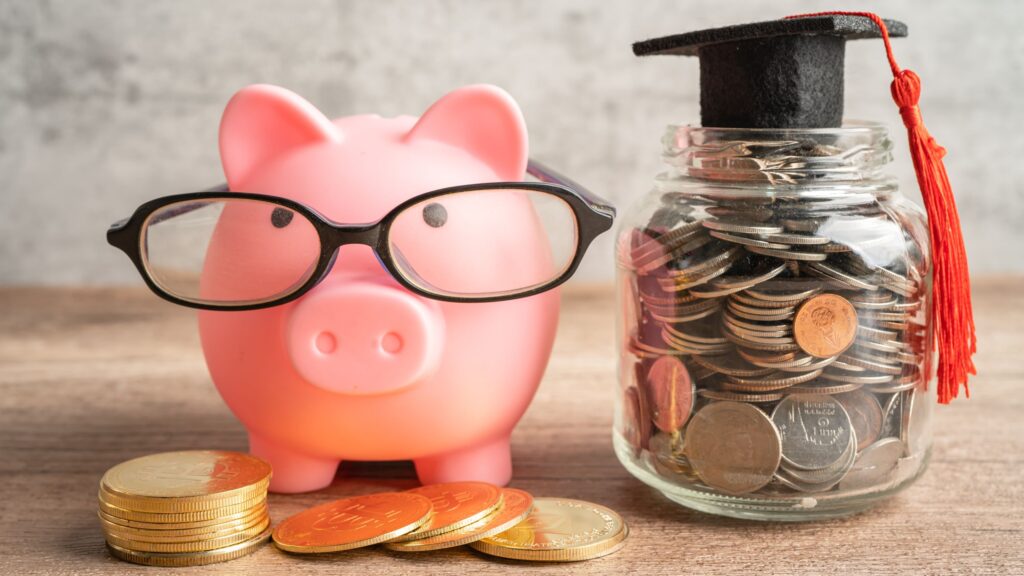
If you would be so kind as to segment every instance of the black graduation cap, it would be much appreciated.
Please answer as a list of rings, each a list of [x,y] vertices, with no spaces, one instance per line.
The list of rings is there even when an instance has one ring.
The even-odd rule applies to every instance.
[[[868,17],[831,15],[760,22],[685,33],[638,42],[633,45],[634,55],[641,56],[664,54],[671,55],[696,56],[700,59],[701,113],[702,126],[709,127],[786,128],[815,128],[838,127],[842,124],[845,44],[847,40],[882,37],[878,28]],[[907,25],[893,20],[883,20],[891,37],[906,37]]]

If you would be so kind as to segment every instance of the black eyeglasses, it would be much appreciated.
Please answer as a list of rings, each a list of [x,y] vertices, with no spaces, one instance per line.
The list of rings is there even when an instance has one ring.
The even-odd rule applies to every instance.
[[[542,182],[498,182],[449,187],[421,194],[401,203],[376,223],[354,225],[334,223],[303,203],[275,196],[229,191],[224,186],[208,191],[163,197],[142,204],[131,217],[113,224],[106,234],[109,243],[127,253],[151,289],[159,296],[176,304],[208,310],[249,310],[279,305],[296,299],[317,285],[330,272],[341,246],[355,244],[369,245],[384,268],[402,285],[418,295],[449,302],[488,302],[527,297],[561,285],[574,273],[593,239],[611,227],[616,210],[572,181],[531,160],[527,172]]]

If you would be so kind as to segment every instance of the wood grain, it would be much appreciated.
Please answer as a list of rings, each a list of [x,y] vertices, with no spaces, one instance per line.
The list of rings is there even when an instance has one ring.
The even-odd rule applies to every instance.
[[[315,558],[290,557],[268,545],[250,557],[210,567],[174,569],[174,574],[362,574],[366,573],[697,574],[1024,574],[1024,351],[1024,279],[995,279],[976,282],[974,286],[981,345],[972,399],[937,409],[935,448],[930,471],[910,490],[870,512],[842,520],[794,525],[747,522],[708,516],[679,507],[625,473],[611,451],[611,396],[615,388],[614,308],[608,291],[567,292],[558,342],[544,383],[514,437],[515,486],[539,495],[581,498],[607,505],[621,512],[633,529],[628,545],[617,555],[577,565],[530,565],[487,558],[465,549],[409,556],[373,549]],[[193,448],[246,449],[245,433],[221,402],[208,377],[199,348],[194,313],[159,301],[140,289],[0,289],[0,574],[151,574],[157,571],[116,561],[106,553],[95,515],[96,484],[105,469],[125,459],[152,452]],[[411,487],[416,483],[410,463],[346,463],[331,488],[314,494],[270,497],[274,521],[315,504],[350,494]]]

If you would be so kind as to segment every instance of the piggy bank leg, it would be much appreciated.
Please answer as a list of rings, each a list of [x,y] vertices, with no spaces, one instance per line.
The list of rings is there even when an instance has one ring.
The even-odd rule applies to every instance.
[[[423,485],[446,482],[463,481],[482,481],[502,486],[510,481],[512,472],[509,437],[504,436],[495,440],[460,450],[415,460],[416,472]]]
[[[332,483],[340,460],[313,457],[296,452],[292,449],[284,447],[257,435],[249,433],[250,453],[267,461],[272,466],[273,474],[269,487],[270,492],[283,493],[297,493],[318,490],[328,486]]]

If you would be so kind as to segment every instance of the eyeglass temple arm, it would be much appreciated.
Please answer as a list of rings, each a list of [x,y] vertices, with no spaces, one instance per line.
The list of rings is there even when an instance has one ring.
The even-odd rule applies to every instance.
[[[596,195],[587,188],[538,161],[530,158],[525,172],[542,182],[560,185],[575,191],[595,209],[604,213],[608,216],[614,218],[616,210],[610,203]]]

